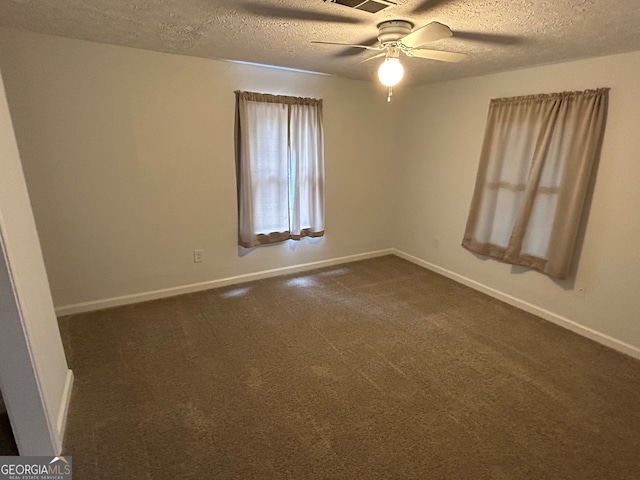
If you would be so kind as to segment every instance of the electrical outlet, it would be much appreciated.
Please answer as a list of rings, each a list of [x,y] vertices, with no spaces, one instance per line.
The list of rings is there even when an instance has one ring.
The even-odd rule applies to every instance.
[[[586,288],[585,285],[581,284],[577,284],[575,287],[575,296],[580,297],[584,297],[585,295]]]
[[[194,263],[199,263],[203,261],[203,251],[199,249],[193,251],[193,259]]]

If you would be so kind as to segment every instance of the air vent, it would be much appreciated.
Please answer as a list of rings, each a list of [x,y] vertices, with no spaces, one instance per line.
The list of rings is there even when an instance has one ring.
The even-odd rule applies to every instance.
[[[331,2],[334,3],[361,10],[371,13],[376,13],[389,7],[397,5],[396,3],[391,1],[383,0],[331,0]]]

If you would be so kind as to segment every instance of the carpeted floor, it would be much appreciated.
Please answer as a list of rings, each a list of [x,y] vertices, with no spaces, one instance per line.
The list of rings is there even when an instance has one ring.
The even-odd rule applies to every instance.
[[[529,314],[520,311],[396,257],[390,256],[146,303],[60,318],[60,325],[75,384],[63,453],[73,456],[74,479],[227,479],[357,479],[564,479],[638,479],[640,475],[640,363]]]

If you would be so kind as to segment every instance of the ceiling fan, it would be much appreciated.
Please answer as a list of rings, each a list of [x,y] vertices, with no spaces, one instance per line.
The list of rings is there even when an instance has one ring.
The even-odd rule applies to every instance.
[[[391,87],[400,82],[404,73],[400,58],[404,56],[435,60],[446,62],[458,62],[467,57],[465,53],[435,50],[425,48],[426,44],[454,35],[449,27],[439,22],[432,22],[415,29],[413,22],[399,19],[377,23],[377,39],[368,40],[360,44],[353,44],[322,41],[316,41],[311,43],[349,47],[337,56],[347,56],[358,50],[378,51],[378,53],[363,60],[359,63],[385,57],[378,70],[378,77],[383,84],[389,87],[388,102],[391,97]],[[249,13],[271,19],[275,18],[338,24],[358,24],[369,23],[361,16],[355,16],[350,13],[359,10],[358,14],[371,15],[388,8],[398,7],[398,0],[321,0],[326,3],[339,5],[343,13],[320,12],[312,9],[269,4],[261,0],[243,0],[240,5]],[[481,32],[455,31],[455,37],[462,40],[507,45],[518,43],[520,38],[509,35]],[[435,8],[458,0],[415,0],[415,6],[409,10],[409,15],[422,15]]]
[[[363,45],[321,41],[312,41],[312,43],[344,46],[382,52],[365,59],[361,63],[378,58],[385,57],[378,71],[378,76],[381,83],[389,88],[388,102],[392,94],[392,87],[398,84],[403,77],[404,71],[399,59],[401,55],[447,62],[458,62],[466,58],[466,54],[456,52],[433,50],[422,47],[427,44],[451,36],[452,32],[448,26],[438,22],[432,22],[414,30],[411,22],[403,20],[390,20],[378,24],[378,42],[372,45]]]

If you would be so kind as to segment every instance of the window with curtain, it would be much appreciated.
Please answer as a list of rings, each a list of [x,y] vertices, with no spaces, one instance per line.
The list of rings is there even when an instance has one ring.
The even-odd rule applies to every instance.
[[[322,117],[322,100],[246,92],[236,92],[236,168],[237,176],[239,245],[249,248],[257,245],[324,235],[324,139]]]
[[[590,178],[597,157],[604,132],[609,89],[602,88],[595,90],[495,99],[491,100],[476,183],[462,245],[470,251],[509,263],[533,268],[555,278],[566,278],[569,272]]]

